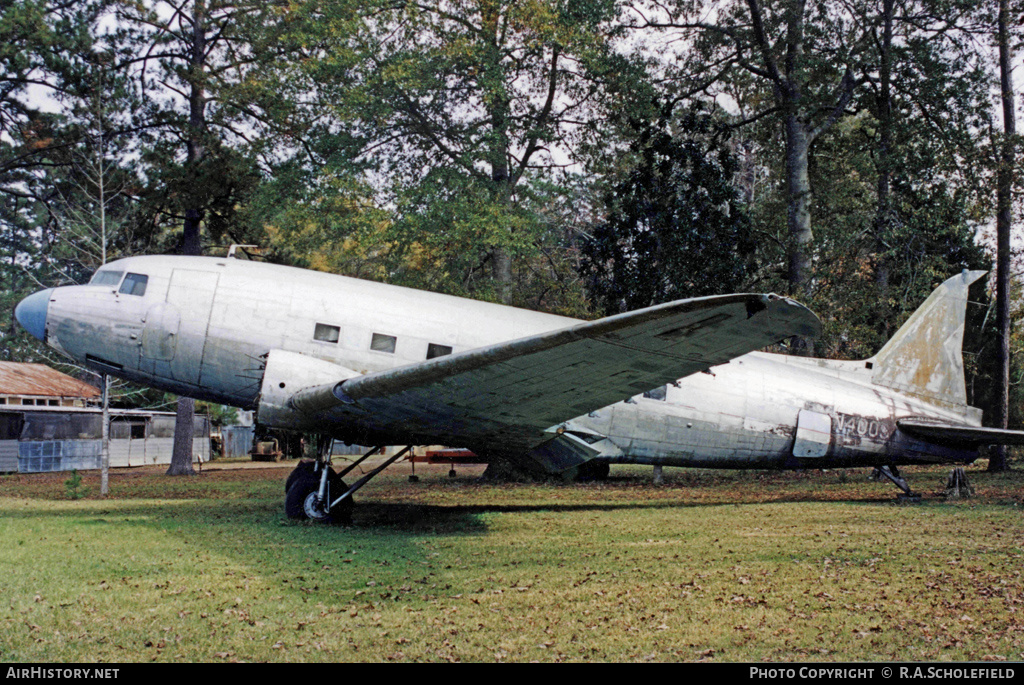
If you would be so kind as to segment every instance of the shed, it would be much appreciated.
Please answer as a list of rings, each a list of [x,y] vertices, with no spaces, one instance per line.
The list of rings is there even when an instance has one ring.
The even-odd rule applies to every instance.
[[[0,406],[0,472],[20,472],[24,473],[94,469],[101,468],[102,411],[99,407],[20,406]],[[110,409],[110,464],[111,468],[170,463],[175,419],[174,412]],[[210,457],[210,426],[208,417],[197,415],[194,422],[193,445],[194,460],[208,461]]]
[[[0,361],[0,405],[67,407],[83,407],[100,401],[100,389],[43,364]]]

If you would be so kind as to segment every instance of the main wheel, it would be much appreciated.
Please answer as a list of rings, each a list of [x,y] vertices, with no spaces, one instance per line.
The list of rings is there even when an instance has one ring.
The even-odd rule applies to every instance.
[[[296,479],[305,474],[315,477],[316,475],[314,471],[316,463],[312,460],[304,459],[299,462],[289,475],[286,481],[284,488],[286,494],[294,483]]]
[[[300,520],[311,520],[331,524],[346,524],[351,522],[353,504],[351,496],[329,511],[325,511],[323,505],[319,500],[320,477],[312,469],[306,470],[297,468],[289,478],[291,484],[288,488],[285,499],[285,513],[290,518]],[[335,499],[349,488],[333,470],[329,468],[327,499]]]

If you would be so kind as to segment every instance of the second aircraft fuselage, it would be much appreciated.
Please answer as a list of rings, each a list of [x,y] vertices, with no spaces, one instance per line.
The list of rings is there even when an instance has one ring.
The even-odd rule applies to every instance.
[[[249,409],[258,407],[266,355],[272,350],[285,350],[367,373],[415,363],[433,357],[559,329],[578,323],[575,319],[301,269],[223,258],[151,257],[123,259],[104,266],[89,285],[60,287],[48,292],[44,315],[46,342],[87,367],[172,392]],[[566,427],[594,437],[594,445],[608,461],[711,467],[827,467],[943,460],[969,461],[977,455],[924,445],[898,432],[896,420],[907,416],[965,421],[962,409],[934,405],[909,395],[874,385],[863,363],[805,359],[754,352],[669,385],[567,421]],[[459,445],[487,453],[487,445]]]

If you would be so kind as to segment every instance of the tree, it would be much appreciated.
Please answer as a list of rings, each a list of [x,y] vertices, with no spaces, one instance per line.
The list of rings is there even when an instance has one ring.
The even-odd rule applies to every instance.
[[[599,143],[603,108],[629,109],[639,67],[612,49],[617,33],[614,3],[608,1],[519,3],[479,0],[465,3],[311,2],[286,10],[281,42],[294,46],[300,57],[282,68],[282,80],[308,94],[309,144],[298,164],[307,171],[308,206],[340,196],[349,206],[350,223],[336,222],[332,229],[346,231],[336,240],[379,264],[382,278],[508,302],[523,303],[516,292],[538,273],[547,239],[559,239],[544,211],[567,191],[560,170],[578,162],[587,146]],[[308,230],[307,224],[282,223],[298,234]]]
[[[216,0],[193,0],[186,2],[119,3],[117,13],[126,42],[132,46],[123,63],[135,66],[141,90],[147,94],[150,103],[137,127],[144,132],[145,160],[150,169],[150,186],[144,197],[152,219],[149,226],[161,226],[168,216],[182,221],[177,250],[185,255],[201,255],[203,224],[223,235],[240,197],[257,179],[252,163],[227,146],[227,140],[241,141],[240,148],[249,143],[252,133],[243,126],[256,120],[254,106],[231,97],[234,88],[240,88],[249,76],[253,60],[246,32],[248,15],[257,13],[257,5]],[[183,396],[178,400],[174,447],[168,475],[191,474],[194,400]]]
[[[862,55],[865,45],[864,31],[850,21],[845,7],[813,4],[809,7],[806,0],[781,0],[763,3],[759,0],[743,0],[718,7],[716,22],[702,21],[707,9],[704,3],[678,2],[669,16],[661,20],[644,19],[633,24],[638,27],[687,31],[714,73],[703,78],[688,76],[687,82],[704,81],[704,90],[738,68],[771,92],[771,104],[751,116],[751,121],[770,116],[783,127],[787,224],[787,278],[790,294],[807,298],[811,295],[813,247],[812,214],[809,161],[812,144],[844,116],[863,80]]]
[[[50,233],[58,237],[43,255],[66,282],[81,283],[131,243],[124,230],[135,204],[131,191],[137,190],[138,180],[129,158],[131,141],[121,131],[129,125],[126,114],[134,108],[133,91],[128,87],[123,74],[112,70],[113,54],[108,51],[94,51],[84,57],[86,65],[74,97],[66,94],[58,99],[65,105],[64,126],[68,142],[54,158],[59,162],[47,177],[53,188],[47,203],[48,215],[53,227]],[[109,469],[110,447],[109,429],[112,382],[107,374],[100,374],[102,417],[100,494],[105,497],[109,492]]]
[[[971,202],[981,200],[981,184],[962,172],[977,163],[979,152],[977,131],[984,127],[988,114],[987,74],[975,38],[981,20],[976,3],[942,0],[882,0],[880,7],[870,2],[862,11],[878,18],[871,26],[870,61],[878,67],[868,70],[862,106],[875,118],[870,137],[877,175],[876,210],[872,225],[874,273],[882,332],[887,335],[893,312],[889,290],[890,273],[905,251],[901,241],[909,236],[900,226],[911,218],[899,212],[900,199],[893,195],[902,188],[920,187],[942,177],[949,188],[972,197]],[[914,212],[928,211],[927,207],[913,207]]]
[[[825,337],[816,343],[820,353],[871,354],[923,287],[925,295],[938,277],[981,260],[972,237],[982,216],[982,175],[969,172],[980,164],[978,131],[984,130],[987,114],[983,61],[977,50],[979,19],[976,4],[951,0],[862,0],[846,3],[741,0],[725,3],[680,2],[668,5],[631,3],[631,25],[644,33],[684,39],[687,51],[664,51],[666,80],[678,98],[715,97],[732,111],[744,168],[738,180],[748,197],[753,230],[758,237],[756,281],[759,287],[784,287],[819,311],[828,312]],[[784,264],[785,284],[772,285],[778,264]],[[843,321],[855,321],[856,335],[851,330]],[[812,196],[812,188],[829,189]]]
[[[74,95],[83,67],[83,59],[90,55],[94,38],[92,30],[104,4],[96,0],[23,0],[0,5],[0,134],[0,193],[21,198],[31,197],[31,190],[25,186],[32,171],[48,164],[45,159],[54,146],[61,143],[52,128],[60,119],[45,109],[45,98]]]
[[[61,116],[53,111],[57,96],[74,97],[83,68],[93,44],[93,27],[103,5],[95,0],[25,0],[20,2],[0,4],[0,246],[3,256],[0,260],[0,299],[3,303],[3,357],[8,358],[31,358],[36,348],[20,331],[10,315],[16,302],[31,289],[50,279],[39,259],[40,238],[47,235],[47,194],[52,188],[46,180],[46,172],[60,163],[52,157],[74,142],[65,139]]]
[[[736,158],[723,139],[728,130],[701,107],[694,106],[669,121],[668,115],[649,125],[633,146],[637,161],[624,180],[617,183],[604,194],[605,218],[590,228],[590,235],[581,239],[581,268],[588,277],[589,291],[607,315],[677,299],[736,291],[743,285],[755,246],[749,220],[733,180],[738,168]]]
[[[1003,134],[999,152],[997,175],[997,268],[996,291],[997,324],[999,340],[998,362],[999,366],[998,386],[999,390],[997,427],[1007,428],[1010,410],[1010,356],[1011,320],[1010,292],[1011,278],[1010,269],[1011,255],[1010,238],[1012,223],[1012,194],[1017,163],[1016,152],[1015,104],[1012,76],[1012,47],[1010,41],[1010,15],[1009,0],[1000,0],[997,21],[997,39],[999,58],[1000,97],[1002,106]],[[998,446],[990,456],[988,471],[1003,471],[1008,469],[1005,446]]]

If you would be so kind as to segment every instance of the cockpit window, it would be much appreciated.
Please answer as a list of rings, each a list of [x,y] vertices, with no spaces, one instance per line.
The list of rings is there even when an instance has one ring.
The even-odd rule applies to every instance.
[[[148,280],[148,276],[138,274],[128,273],[125,277],[123,282],[119,290],[119,293],[140,296],[144,296]]]
[[[120,281],[125,272],[114,270],[98,270],[90,281],[90,285],[112,286],[116,286]]]

